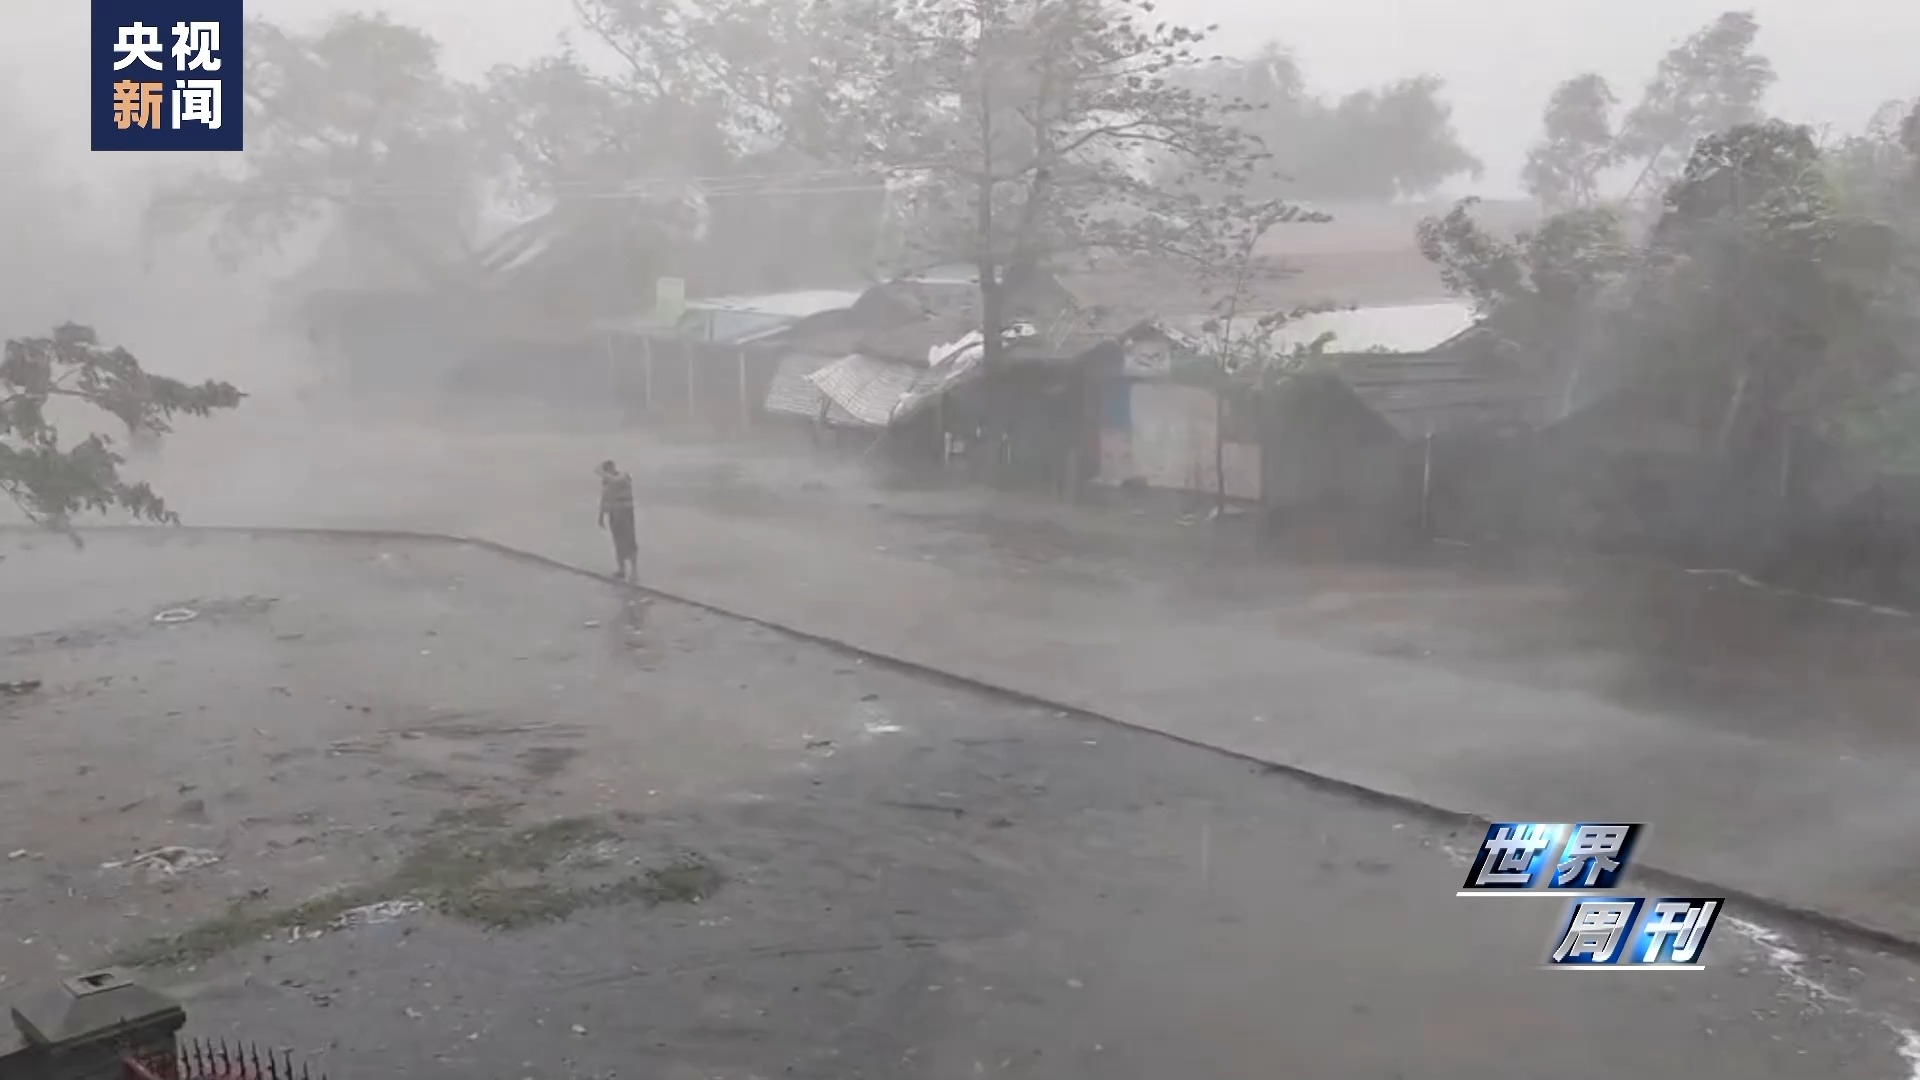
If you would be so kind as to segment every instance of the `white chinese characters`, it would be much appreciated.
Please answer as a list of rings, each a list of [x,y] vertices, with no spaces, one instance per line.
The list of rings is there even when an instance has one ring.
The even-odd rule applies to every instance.
[[[137,62],[154,71],[164,70],[164,64],[154,55],[162,50],[157,28],[136,21],[132,25],[118,27],[117,41],[112,50],[121,57],[113,64],[114,71],[125,70]]]
[[[1681,966],[1694,964],[1716,919],[1720,901],[1713,899],[1674,899],[1661,901],[1652,907],[1650,917],[1642,932],[1647,939],[1638,960],[1646,964],[1668,963]]]
[[[197,123],[216,130],[221,127],[221,83],[216,80],[177,80],[172,98],[172,129],[179,130],[185,124]]]
[[[1576,829],[1555,872],[1554,884],[1564,888],[1578,883],[1579,887],[1592,888],[1621,870],[1623,862],[1615,857],[1626,851],[1630,844],[1634,826],[1581,824]]]
[[[1552,957],[1554,963],[1564,963],[1570,960],[1604,965],[1612,962],[1631,930],[1640,905],[1636,900],[1618,901],[1585,901],[1578,903]]]
[[[112,84],[113,124],[119,129],[161,130],[163,126],[162,101],[166,101],[165,127],[176,131],[197,128],[219,131],[223,121],[223,81],[215,77],[187,77],[197,73],[215,74],[221,71],[221,24],[213,21],[180,21],[171,26],[173,44],[170,50],[163,45],[158,27],[139,22],[118,27],[113,52],[117,56],[112,69],[127,73]],[[145,77],[135,74],[141,67],[160,74]],[[165,61],[171,56],[171,72]]]
[[[1724,898],[1618,896],[1621,875],[1628,869],[1644,825],[1637,823],[1590,823],[1490,822],[1479,850],[1470,860],[1467,878],[1458,896],[1565,897],[1586,893],[1568,912],[1547,962],[1550,967],[1651,971],[1702,970],[1702,952],[1725,902]]]
[[[177,70],[181,72],[200,70],[212,72],[221,70],[221,61],[217,54],[220,48],[220,25],[216,22],[176,22],[172,29],[175,44],[171,50]]]

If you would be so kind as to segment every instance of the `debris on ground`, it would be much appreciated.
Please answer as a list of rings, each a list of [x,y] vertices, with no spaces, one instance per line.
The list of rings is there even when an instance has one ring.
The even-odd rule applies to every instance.
[[[13,680],[0,683],[0,695],[13,696],[22,696],[37,691],[42,685],[42,680],[37,679]]]
[[[921,802],[894,800],[883,800],[883,804],[902,809],[948,814],[957,818],[966,816],[966,811],[963,807],[949,806]]]
[[[150,878],[165,878],[218,863],[222,856],[209,850],[175,845],[164,847],[123,860],[100,864],[102,870],[127,869],[139,869]]]
[[[569,868],[597,868],[611,865],[621,853],[619,846],[615,841],[603,840],[581,849],[569,853],[561,859],[560,865]]]
[[[412,899],[391,899],[358,906],[345,911],[329,922],[329,929],[344,930],[389,923],[424,909],[424,902]]]
[[[176,624],[188,622],[198,617],[199,613],[195,609],[181,607],[164,610],[153,616],[153,622],[160,624]]]
[[[901,726],[894,722],[894,718],[885,706],[875,703],[878,695],[867,695],[856,709],[863,721],[864,731],[869,735],[898,733],[904,730]]]

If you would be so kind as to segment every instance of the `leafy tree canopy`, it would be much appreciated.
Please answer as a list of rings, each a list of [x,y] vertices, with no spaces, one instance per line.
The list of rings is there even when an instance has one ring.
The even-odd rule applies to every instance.
[[[1544,137],[1530,149],[1522,174],[1523,185],[1544,205],[1553,210],[1593,205],[1599,199],[1601,175],[1616,162],[1617,152],[1612,111],[1619,101],[1604,78],[1588,72],[1573,78],[1555,88],[1544,114]]]
[[[1751,12],[1729,10],[1670,50],[1661,60],[1640,99],[1621,121],[1618,150],[1623,160],[1644,163],[1635,186],[1658,191],[1701,139],[1762,119],[1764,96],[1778,78],[1769,60],[1753,51],[1760,24]]]
[[[317,223],[337,225],[375,242],[422,272],[437,273],[464,249],[479,195],[475,182],[486,166],[468,135],[466,93],[439,68],[439,45],[429,34],[378,14],[340,14],[313,33],[295,33],[258,19],[248,21],[246,60],[248,149],[225,167],[204,173],[156,198],[153,223],[166,231],[210,222],[217,249],[235,261],[273,249],[290,234]]]
[[[1190,81],[1204,33],[1159,19],[1150,0],[845,0],[807,5],[762,0],[574,0],[581,30],[576,44],[527,64],[497,67],[474,88],[447,79],[430,36],[377,15],[344,15],[309,35],[257,24],[250,53],[250,149],[232,170],[202,177],[161,203],[186,221],[214,221],[235,251],[258,251],[303,225],[328,220],[415,252],[429,266],[465,232],[476,199],[504,192],[532,212],[572,200],[620,200],[642,214],[670,215],[688,249],[728,249],[725,266],[752,270],[756,242],[760,261],[801,260],[823,270],[874,264],[883,205],[895,204],[914,255],[985,266],[984,288],[1067,255],[1103,251],[1220,254],[1207,230],[1230,205],[1272,200],[1274,192],[1242,190],[1267,155],[1241,120],[1252,111]],[[1416,79],[1325,106],[1328,122],[1373,132],[1326,154],[1345,161],[1395,145],[1428,165],[1388,168],[1397,191],[1422,185],[1417,168],[1467,168],[1451,143],[1436,82]],[[765,266],[767,282],[794,277]],[[1155,175],[1172,162],[1181,176]]]
[[[1588,208],[1561,212],[1520,242],[1504,242],[1474,222],[1470,203],[1421,224],[1421,245],[1453,289],[1521,330],[1534,353],[1584,358],[1583,344],[1602,336],[1606,355],[1641,396],[1739,460],[1763,460],[1794,427],[1842,433],[1913,386],[1920,369],[1920,275],[1915,274],[1915,237],[1896,224],[1849,210],[1829,177],[1830,166],[1807,128],[1770,121],[1740,125],[1700,140],[1665,194],[1659,219],[1643,245],[1626,245],[1608,209]]]
[[[210,381],[195,386],[147,372],[126,349],[104,347],[89,327],[66,323],[45,337],[9,339],[0,355],[0,490],[35,523],[68,531],[76,514],[120,510],[138,519],[172,523],[178,518],[146,483],[125,481],[118,470],[125,460],[109,437],[96,433],[66,445],[54,418],[59,404],[70,402],[112,415],[130,433],[166,434],[176,415],[201,416],[237,406],[242,395],[230,384]]]
[[[1235,118],[1236,125],[1259,140],[1272,160],[1254,179],[1248,195],[1326,201],[1385,202],[1395,198],[1426,196],[1456,177],[1481,175],[1482,163],[1461,145],[1440,78],[1422,74],[1328,100],[1311,92],[1297,59],[1277,42],[1269,42],[1248,59],[1215,59],[1181,74],[1181,83],[1247,106]]]
[[[1264,157],[1255,139],[1232,121],[1234,105],[1177,78],[1199,55],[1205,32],[1158,20],[1150,0],[866,0],[843,11],[871,45],[863,80],[837,91],[839,106],[859,113],[862,160],[907,180],[917,249],[928,263],[958,261],[977,268],[990,361],[1020,282],[1029,274],[1100,255],[1184,260],[1198,266],[1222,267],[1233,257],[1232,223],[1249,215],[1246,198],[1203,198],[1206,185],[1232,190],[1245,184]],[[1296,207],[1267,207],[1260,213],[1290,220],[1311,216]],[[1156,165],[1179,163],[1172,178],[1156,177]]]
[[[1602,198],[1602,182],[1614,168],[1631,169],[1627,198],[1662,193],[1700,139],[1762,119],[1765,96],[1777,77],[1769,60],[1753,50],[1760,26],[1750,12],[1727,11],[1666,52],[1637,100],[1623,115],[1615,116],[1621,102],[1610,85],[1597,74],[1583,72],[1554,89],[1543,112],[1543,134],[1530,150],[1520,177],[1526,189],[1551,211],[1592,205]]]

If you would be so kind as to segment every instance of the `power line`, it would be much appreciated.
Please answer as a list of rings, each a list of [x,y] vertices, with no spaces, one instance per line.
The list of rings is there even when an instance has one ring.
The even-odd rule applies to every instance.
[[[887,176],[903,173],[924,173],[938,167],[932,163],[913,163],[877,169],[857,168],[794,170],[685,177],[656,177],[624,182],[597,180],[560,181],[544,186],[548,193],[569,197],[640,200],[692,195],[709,198],[745,195],[826,194],[888,190]],[[264,201],[303,196],[360,204],[376,202],[383,196],[399,199],[477,192],[486,185],[460,182],[430,183],[382,181],[370,183],[337,183],[250,185],[245,193],[178,190],[159,195],[154,202],[165,205]],[[857,182],[816,186],[810,181],[856,180]]]

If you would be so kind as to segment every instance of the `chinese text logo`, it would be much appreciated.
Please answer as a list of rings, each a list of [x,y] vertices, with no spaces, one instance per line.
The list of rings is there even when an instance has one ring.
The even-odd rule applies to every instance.
[[[1561,924],[1548,959],[1548,965],[1578,967],[1607,966],[1622,969],[1655,970],[1699,970],[1701,952],[1724,905],[1724,898],[1676,897],[1656,898],[1607,895],[1618,888],[1643,826],[1636,824],[1565,824],[1530,822],[1499,822],[1491,824],[1470,868],[1460,895],[1579,896]]]
[[[93,150],[241,150],[243,142],[244,99],[242,95],[242,0],[92,0]]]

